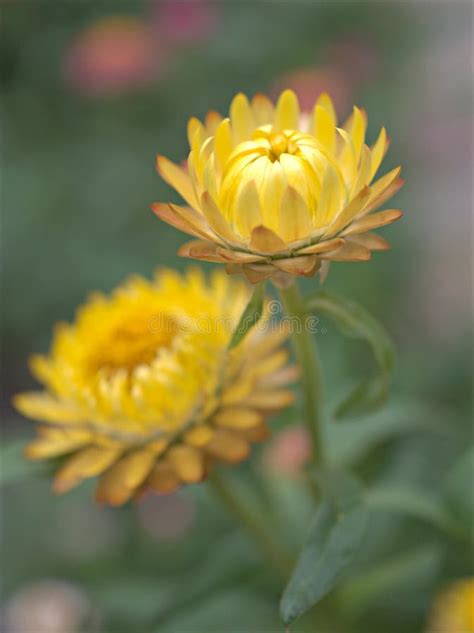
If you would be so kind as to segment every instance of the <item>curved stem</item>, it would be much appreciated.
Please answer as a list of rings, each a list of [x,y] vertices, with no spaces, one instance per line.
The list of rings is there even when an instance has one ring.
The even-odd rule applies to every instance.
[[[313,462],[322,465],[325,460],[322,432],[323,411],[322,406],[322,389],[321,372],[314,335],[306,326],[306,312],[302,296],[296,282],[288,287],[278,287],[286,314],[290,319],[291,333],[296,356],[302,373],[301,379],[304,395],[305,420],[312,438],[313,450]]]
[[[292,567],[292,561],[291,556],[281,549],[279,544],[275,541],[270,524],[268,529],[267,524],[259,519],[252,510],[245,504],[240,496],[235,493],[218,471],[214,469],[207,480],[215,493],[231,515],[235,518],[257,545],[267,560],[271,563],[274,568],[286,578]]]

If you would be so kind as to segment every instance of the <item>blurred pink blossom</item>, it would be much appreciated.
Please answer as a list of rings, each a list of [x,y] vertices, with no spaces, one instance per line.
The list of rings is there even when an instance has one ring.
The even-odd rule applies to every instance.
[[[43,579],[27,585],[20,589],[6,604],[5,617],[6,633],[78,633],[85,630],[91,633],[98,630],[99,622],[97,613],[92,607],[82,590],[77,586],[63,580]]]
[[[144,21],[130,16],[116,15],[99,20],[78,35],[65,55],[64,66],[64,74],[67,81],[76,91],[91,95],[101,95],[121,93],[150,83],[162,67],[164,52],[152,31]]]
[[[297,475],[309,460],[311,455],[311,442],[306,428],[302,426],[293,426],[279,432],[268,446],[263,455],[263,466],[270,474]]]
[[[155,29],[167,42],[180,44],[205,40],[215,31],[218,24],[219,16],[216,4],[207,0],[154,0],[150,19]]]
[[[148,534],[152,537],[158,540],[175,541],[181,539],[186,532],[190,529],[193,524],[195,517],[195,509],[194,505],[189,498],[179,494],[162,495],[147,494],[138,505],[138,512],[140,523]]]
[[[307,112],[311,111],[318,96],[323,92],[328,92],[333,100],[336,109],[338,113],[347,112],[351,104],[352,96],[352,88],[340,71],[329,67],[321,67],[323,68],[298,69],[281,76],[274,85],[272,93],[275,97],[283,90],[287,88],[293,89],[298,96],[302,111]]]
[[[376,49],[366,38],[355,35],[351,35],[335,41],[325,50],[321,51],[322,65],[295,69],[279,77],[275,83],[272,91],[275,97],[285,88],[291,88],[297,93],[303,111],[311,111],[318,96],[323,92],[329,92],[339,116],[343,117],[348,114],[355,100],[355,96],[362,85],[375,79],[379,64],[379,59]]]

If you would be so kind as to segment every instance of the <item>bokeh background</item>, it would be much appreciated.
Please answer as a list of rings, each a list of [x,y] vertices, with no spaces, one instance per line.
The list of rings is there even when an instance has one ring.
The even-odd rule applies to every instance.
[[[210,107],[224,113],[235,92],[276,94],[285,86],[294,88],[307,108],[323,89],[331,93],[342,118],[355,103],[369,112],[369,141],[384,124],[393,140],[385,164],[388,169],[402,162],[406,184],[393,203],[406,217],[386,231],[394,249],[363,264],[334,264],[326,285],[366,305],[395,337],[399,351],[393,398],[376,441],[365,442],[364,426],[349,426],[339,445],[356,460],[367,481],[395,480],[435,493],[472,436],[470,403],[472,158],[472,7],[470,2],[374,2],[154,0],[104,3],[12,0],[3,4],[0,46],[2,142],[2,440],[2,631],[9,633],[205,633],[282,631],[275,606],[282,586],[263,571],[257,550],[233,526],[203,486],[168,498],[149,497],[136,506],[111,511],[92,504],[87,486],[59,499],[50,494],[48,480],[18,461],[18,444],[32,434],[32,425],[11,410],[11,394],[34,386],[26,366],[29,353],[47,351],[52,324],[73,317],[75,307],[93,290],[109,290],[133,272],[149,276],[157,265],[186,267],[174,254],[186,237],[157,220],[148,208],[154,200],[179,200],[154,172],[157,152],[181,162],[186,156],[185,124],[191,115],[203,116]],[[463,554],[443,536],[419,521],[378,511],[374,519],[378,532],[361,555],[361,565],[340,590],[321,603],[311,623],[303,620],[291,629],[322,633],[423,631],[434,595],[451,579],[469,574]],[[298,545],[303,537],[308,503],[297,486],[298,470],[305,456],[305,438],[297,423],[237,471],[243,482],[251,469],[260,469],[279,504],[286,503],[287,539]],[[329,324],[321,338],[328,393],[370,365],[363,344],[343,342]],[[384,564],[385,576],[376,576]]]

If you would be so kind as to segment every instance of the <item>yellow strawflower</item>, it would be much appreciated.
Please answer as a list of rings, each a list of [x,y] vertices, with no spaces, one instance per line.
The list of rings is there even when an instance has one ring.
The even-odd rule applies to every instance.
[[[328,261],[356,261],[369,259],[372,250],[384,250],[390,247],[383,238],[369,231],[401,218],[401,210],[389,209],[374,213],[403,184],[398,167],[373,182],[389,144],[383,127],[373,147],[365,145],[366,114],[356,107],[343,126],[339,129],[331,98],[323,93],[317,101],[311,114],[301,115],[297,97],[291,90],[285,90],[275,106],[263,95],[256,95],[250,103],[245,95],[239,93],[232,101],[228,119],[210,111],[204,125],[194,117],[188,123],[188,137],[191,150],[184,168],[159,155],[156,166],[163,179],[176,189],[189,206],[155,203],[151,208],[163,220],[198,239],[184,245],[180,250],[181,255],[198,259],[226,263],[228,273],[243,272],[251,282],[284,274],[311,276],[323,266],[321,273],[326,270]]]
[[[474,578],[464,578],[453,583],[437,597],[431,615],[427,633],[474,633]]]
[[[57,492],[67,491],[89,477],[100,476],[96,499],[111,504],[120,504],[149,488],[161,493],[171,492],[182,484],[203,480],[213,458],[233,463],[247,458],[250,443],[266,436],[265,417],[292,402],[293,396],[285,387],[295,376],[295,368],[287,365],[288,353],[282,346],[287,334],[283,329],[256,327],[235,349],[228,350],[229,340],[248,299],[248,290],[243,283],[232,281],[224,272],[216,271],[208,281],[198,269],[182,275],[170,270],[158,271],[153,282],[135,276],[109,296],[95,294],[78,310],[75,323],[57,325],[49,355],[32,357],[32,372],[45,387],[44,391],[18,394],[13,400],[17,409],[26,416],[47,423],[39,428],[39,437],[27,447],[26,454],[31,460],[66,456],[55,477],[54,488]]]

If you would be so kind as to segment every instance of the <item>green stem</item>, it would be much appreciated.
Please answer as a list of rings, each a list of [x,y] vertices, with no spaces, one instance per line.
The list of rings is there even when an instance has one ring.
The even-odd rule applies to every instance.
[[[274,539],[273,533],[270,525],[268,529],[265,523],[256,517],[252,509],[245,505],[240,495],[236,494],[218,471],[214,469],[207,480],[214,492],[228,511],[238,522],[257,545],[264,556],[281,575],[286,578],[292,568],[292,560],[291,556],[281,549],[280,546]]]
[[[295,281],[293,284],[286,288],[278,287],[286,314],[290,319],[290,326],[295,352],[301,371],[301,379],[304,395],[305,420],[312,438],[313,452],[313,462],[321,466],[325,463],[324,446],[322,432],[322,424],[323,420],[321,372],[314,335],[306,328],[306,312],[303,298]]]

